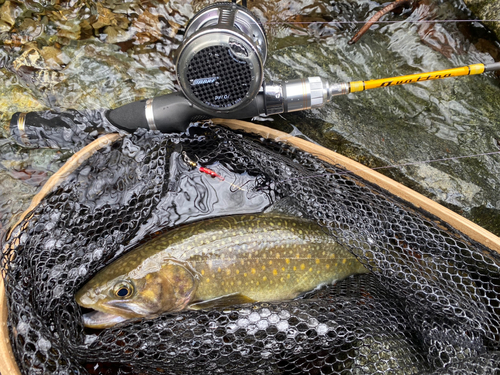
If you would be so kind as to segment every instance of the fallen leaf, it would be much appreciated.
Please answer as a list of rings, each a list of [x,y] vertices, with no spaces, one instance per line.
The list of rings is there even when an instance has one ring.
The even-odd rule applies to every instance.
[[[146,10],[137,19],[133,21],[132,25],[134,29],[139,31],[135,34],[136,41],[140,44],[156,41],[162,37],[161,24],[160,20],[158,15],[155,15]]]
[[[98,18],[96,22],[91,25],[96,29],[99,29],[106,26],[110,26],[117,27],[125,30],[128,26],[129,22],[126,15],[113,13],[110,9],[104,7],[101,3],[97,3],[97,8]]]

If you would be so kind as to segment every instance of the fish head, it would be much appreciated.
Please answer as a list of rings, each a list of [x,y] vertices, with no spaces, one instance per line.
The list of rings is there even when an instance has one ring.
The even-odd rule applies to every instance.
[[[76,301],[81,307],[96,310],[83,315],[83,322],[86,327],[99,329],[111,327],[117,323],[130,319],[155,317],[164,312],[180,311],[188,305],[194,294],[197,284],[197,279],[189,267],[174,261],[169,261],[160,266],[152,267],[145,267],[111,278],[106,278],[106,268],[101,271],[78,291],[75,296]]]

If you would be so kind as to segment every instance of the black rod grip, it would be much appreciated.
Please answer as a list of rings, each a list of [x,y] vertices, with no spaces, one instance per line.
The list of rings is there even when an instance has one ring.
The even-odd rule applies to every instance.
[[[131,132],[138,128],[156,129],[164,133],[173,133],[185,131],[191,122],[204,120],[217,117],[239,119],[251,118],[265,113],[265,106],[263,94],[259,93],[256,98],[245,107],[230,113],[219,113],[214,107],[214,110],[202,109],[194,105],[180,92],[177,92],[153,98],[150,110],[150,120],[153,124],[151,127],[148,121],[147,114],[148,99],[130,103],[118,108],[111,110],[107,113],[107,117],[110,122],[117,127]]]
[[[148,99],[130,103],[112,110],[107,113],[107,117],[110,122],[117,127],[132,132],[139,128],[156,129],[164,133],[184,132],[193,119],[207,119],[213,117],[202,110],[194,106],[180,93],[178,92],[157,97],[152,99],[152,113],[153,125],[150,126],[147,117],[147,109]]]
[[[154,122],[157,129],[164,133],[182,132],[186,130],[190,123],[194,121],[198,121],[215,117],[211,114],[195,106],[180,92],[174,93],[154,98],[153,103],[153,108]]]

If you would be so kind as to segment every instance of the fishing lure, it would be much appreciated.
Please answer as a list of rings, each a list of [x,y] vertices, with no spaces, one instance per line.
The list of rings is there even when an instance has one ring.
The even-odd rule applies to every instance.
[[[198,163],[193,161],[194,160],[190,159],[185,151],[182,151],[182,153],[183,161],[193,169],[196,168],[202,173],[208,174],[209,175],[213,178],[217,178],[222,181],[225,181],[224,177],[212,170],[211,169],[200,166],[198,168]]]

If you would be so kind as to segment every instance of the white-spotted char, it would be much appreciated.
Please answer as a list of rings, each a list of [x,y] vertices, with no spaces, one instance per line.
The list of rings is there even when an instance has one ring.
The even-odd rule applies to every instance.
[[[153,317],[165,311],[177,311],[187,308],[203,308],[255,301],[275,301],[291,299],[322,284],[342,279],[352,274],[367,272],[353,255],[342,247],[315,222],[295,217],[269,214],[256,214],[216,218],[185,225],[170,231],[138,247],[98,272],[76,295],[77,302],[84,307],[94,309],[96,313],[84,314],[84,324],[89,327],[102,328],[114,325],[118,321],[139,317]]]

